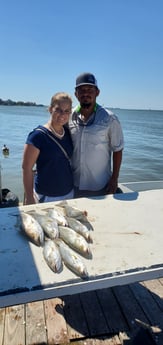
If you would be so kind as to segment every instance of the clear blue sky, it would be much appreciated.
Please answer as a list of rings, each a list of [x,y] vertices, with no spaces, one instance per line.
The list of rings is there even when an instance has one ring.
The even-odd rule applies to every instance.
[[[163,0],[60,0],[0,0],[0,98],[27,101],[32,101],[48,105],[53,94],[59,91],[65,91],[71,94],[76,105],[74,90],[76,76],[83,72],[91,72],[96,75],[101,92],[97,102],[107,106],[125,108],[140,108],[163,109]]]

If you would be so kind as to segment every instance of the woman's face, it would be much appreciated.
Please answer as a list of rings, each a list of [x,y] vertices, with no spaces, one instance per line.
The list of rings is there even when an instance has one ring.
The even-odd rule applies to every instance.
[[[72,106],[70,102],[66,101],[62,101],[57,103],[53,106],[50,107],[50,111],[52,119],[52,123],[53,122],[57,124],[63,125],[67,123],[72,110]]]

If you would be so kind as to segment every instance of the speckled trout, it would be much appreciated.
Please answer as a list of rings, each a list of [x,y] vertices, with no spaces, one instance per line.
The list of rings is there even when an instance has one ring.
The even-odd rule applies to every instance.
[[[33,217],[37,220],[43,229],[45,233],[50,239],[54,239],[59,236],[59,233],[57,220],[51,217],[47,214],[43,215],[44,214],[34,213],[33,212]]]
[[[57,272],[59,272],[61,270],[62,266],[62,261],[60,253],[58,248],[55,242],[50,239],[46,239],[46,240],[43,247],[43,255],[46,262],[52,271]]]
[[[67,221],[65,217],[59,210],[58,208],[58,210],[54,208],[53,209],[49,209],[47,212],[48,216],[49,216],[57,221],[58,225],[62,225],[63,226],[68,225]]]
[[[92,242],[92,238],[91,237],[90,232],[87,227],[78,220],[74,218],[70,217],[66,217],[68,224],[69,227],[74,230],[85,238],[88,242]]]
[[[86,278],[88,275],[88,273],[85,265],[80,257],[70,248],[69,247],[65,242],[60,239],[57,239],[55,240],[59,248],[62,259],[65,265],[74,273],[82,278]]]
[[[91,257],[91,253],[89,245],[85,238],[72,229],[66,226],[65,227],[61,226],[59,226],[59,237],[70,246],[70,247],[78,252],[82,255],[86,257]]]
[[[41,226],[35,218],[31,215],[24,212],[21,212],[20,217],[19,215],[20,227],[25,233],[32,242],[38,246],[39,246],[43,245],[44,241],[44,234],[43,230]]]
[[[64,209],[65,207],[65,212],[68,217],[77,218],[77,219],[82,218],[84,218],[84,220],[87,215],[87,211],[85,211],[79,210],[79,209],[66,204],[65,203]]]

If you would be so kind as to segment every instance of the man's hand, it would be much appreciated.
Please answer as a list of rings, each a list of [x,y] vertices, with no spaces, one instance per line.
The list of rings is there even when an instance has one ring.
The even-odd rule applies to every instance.
[[[115,194],[117,190],[118,184],[118,178],[121,164],[122,158],[122,150],[119,150],[121,151],[113,152],[113,168],[112,177],[110,179],[106,188],[106,193],[109,194]]]
[[[113,177],[110,178],[112,179],[110,179],[108,184],[106,188],[106,194],[115,194],[118,186],[118,179]]]

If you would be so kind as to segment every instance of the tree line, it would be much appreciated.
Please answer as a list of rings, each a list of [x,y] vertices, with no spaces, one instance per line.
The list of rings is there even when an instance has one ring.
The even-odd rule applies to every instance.
[[[14,101],[10,99],[6,100],[2,100],[0,97],[0,105],[5,105],[9,106],[7,105],[12,106],[12,105],[21,106],[44,106],[41,104],[36,104],[35,102],[31,102],[27,101],[29,102],[18,101]]]

